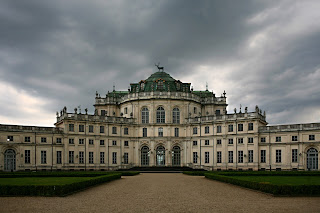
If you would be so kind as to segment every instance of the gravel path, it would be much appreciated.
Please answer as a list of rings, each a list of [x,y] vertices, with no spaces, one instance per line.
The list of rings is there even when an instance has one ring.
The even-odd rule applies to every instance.
[[[320,197],[296,197],[292,198],[282,197],[274,197],[270,195],[223,183],[207,179],[203,177],[191,176],[180,174],[156,173],[146,173],[135,176],[122,178],[122,179],[103,184],[72,195],[63,198],[59,197],[0,197],[0,212],[64,212],[261,212],[320,212]]]

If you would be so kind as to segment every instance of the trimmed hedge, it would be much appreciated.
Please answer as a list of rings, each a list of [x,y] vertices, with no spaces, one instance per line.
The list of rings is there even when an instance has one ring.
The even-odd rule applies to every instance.
[[[121,176],[134,176],[140,174],[140,172],[136,171],[123,171],[125,172],[120,172],[121,174]]]
[[[183,174],[195,176],[204,176],[206,172],[207,174],[207,171],[184,171]]]
[[[205,176],[207,178],[224,182],[229,183],[240,186],[252,189],[257,190],[275,195],[304,196],[320,196],[320,185],[278,185],[267,183],[247,181],[248,180],[241,180],[233,178],[227,176],[233,176],[231,175],[225,176],[225,173],[224,175],[212,173],[206,173]]]
[[[217,172],[212,172],[210,173],[215,173],[220,175],[229,176],[320,176],[320,172],[318,171],[270,171],[272,172],[268,171],[221,171]]]
[[[94,177],[111,174],[117,173],[121,173],[119,172],[102,172],[98,171],[94,172],[84,171],[69,171],[49,172],[45,172],[39,171],[41,172],[22,172],[4,173],[0,173],[0,178],[7,178],[30,177]]]
[[[67,195],[86,188],[99,184],[121,178],[121,173],[112,173],[110,174],[94,177],[92,179],[84,181],[68,184],[54,186],[56,185],[25,185],[21,186],[7,185],[0,185],[0,196],[65,196]]]

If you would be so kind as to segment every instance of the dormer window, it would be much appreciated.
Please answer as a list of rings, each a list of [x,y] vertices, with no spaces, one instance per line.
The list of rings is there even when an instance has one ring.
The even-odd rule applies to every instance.
[[[181,86],[179,82],[177,82],[176,85],[177,90],[179,91],[181,88]]]
[[[141,90],[144,90],[145,85],[143,81],[140,85]]]
[[[159,80],[157,86],[158,90],[163,90],[163,81],[161,80]]]

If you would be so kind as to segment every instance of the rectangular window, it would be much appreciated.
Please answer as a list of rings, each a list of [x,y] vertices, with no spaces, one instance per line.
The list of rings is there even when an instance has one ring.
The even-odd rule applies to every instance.
[[[112,162],[113,164],[117,164],[117,152],[112,152]]]
[[[84,132],[84,125],[79,125],[79,132]]]
[[[194,108],[194,114],[198,113],[197,112],[197,108],[195,106]]]
[[[94,153],[93,152],[89,152],[89,164],[94,164]]]
[[[73,138],[69,138],[69,144],[74,144],[74,139]]]
[[[209,163],[209,152],[205,152],[205,163]]]
[[[315,140],[315,135],[309,135],[309,140]]]
[[[143,137],[147,137],[147,128],[143,128]]]
[[[81,151],[79,153],[79,164],[84,164],[84,153],[85,152]]]
[[[74,162],[74,151],[69,151],[69,164],[73,164]]]
[[[221,126],[217,126],[217,133],[221,133],[222,131],[222,130]]]
[[[93,139],[89,139],[89,145],[94,145],[94,140]]]
[[[127,114],[128,112],[127,107],[125,107],[124,110],[124,114]]]
[[[159,128],[158,129],[158,135],[159,137],[163,137],[163,128],[161,127]]]
[[[62,164],[62,151],[58,151],[56,152],[57,156],[56,163],[58,164]]]
[[[292,141],[298,141],[298,137],[296,136],[292,136]]]
[[[46,151],[41,151],[41,164],[46,164],[47,162],[47,158]]]
[[[116,146],[117,145],[117,141],[115,140],[113,140],[112,143],[113,146]]]
[[[179,137],[179,128],[175,128],[174,132],[175,130],[175,137]]]
[[[128,147],[129,145],[128,141],[124,141],[124,146]]]
[[[26,164],[30,164],[30,150],[25,150],[25,162]]]
[[[243,131],[243,124],[238,124],[238,131]]]
[[[248,143],[253,143],[253,138],[251,137],[248,138]]]
[[[205,129],[205,134],[208,134],[209,132],[209,126],[206,126]]]
[[[248,126],[248,131],[253,131],[253,123],[249,123]]]
[[[281,150],[276,150],[276,163],[281,163]]]
[[[253,163],[253,150],[248,150],[248,163]]]
[[[83,145],[84,143],[84,139],[82,138],[83,139],[79,139],[79,145]]]
[[[124,128],[124,135],[128,135],[128,128],[126,128],[128,127]]]
[[[228,151],[228,163],[233,163],[233,151]]]
[[[261,163],[266,163],[266,150],[261,150],[261,154],[260,158],[262,159],[260,159]]]
[[[104,126],[100,126],[100,133],[104,133],[105,131],[104,130]]]
[[[233,139],[231,138],[228,139],[228,144],[233,144]]]
[[[262,141],[260,142],[266,142],[266,138],[264,137],[263,136],[260,140]]]
[[[220,110],[216,110],[215,113],[215,115],[220,115]]]
[[[281,142],[281,136],[277,136],[276,138],[276,142]]]
[[[47,142],[47,138],[45,137],[41,137],[41,143],[46,143]]]
[[[221,163],[222,161],[221,151],[218,151],[217,154],[217,163]]]
[[[292,163],[297,163],[298,161],[298,150],[296,149],[292,149]]]
[[[104,164],[105,162],[105,152],[100,152],[100,164]]]
[[[105,110],[101,110],[101,116],[105,116],[106,115],[106,111]]]
[[[243,138],[238,138],[238,144],[243,144]]]
[[[112,127],[112,134],[117,134],[117,127]]]
[[[100,140],[100,146],[105,145],[105,141],[104,140]]]
[[[238,163],[243,163],[243,151],[238,151]]]
[[[128,153],[124,153],[124,164],[128,164]]]
[[[193,141],[193,146],[197,146],[197,141]]]
[[[69,130],[70,132],[74,132],[74,124],[69,124]]]
[[[62,143],[62,138],[56,138],[56,143]]]
[[[222,140],[221,139],[217,139],[217,145],[221,145],[222,143],[221,142]]]
[[[193,152],[193,163],[197,163],[197,159],[198,155],[197,157],[197,152]]]
[[[232,125],[228,125],[228,132],[233,132],[233,125],[231,124]]]
[[[197,127],[194,127],[193,130],[193,134],[197,134]]]
[[[209,140],[205,140],[205,145],[209,145]]]
[[[94,128],[93,125],[89,125],[89,133],[93,133],[94,132]]]
[[[13,141],[13,136],[7,136],[7,141]]]
[[[30,137],[25,137],[25,142],[31,142],[31,141]]]

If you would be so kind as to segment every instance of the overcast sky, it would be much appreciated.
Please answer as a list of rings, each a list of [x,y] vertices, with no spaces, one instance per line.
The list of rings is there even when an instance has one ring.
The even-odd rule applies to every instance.
[[[173,78],[192,83],[195,90],[205,90],[207,81],[210,89],[218,96],[225,90],[227,94],[228,112],[232,114],[234,107],[248,106],[250,111],[254,111],[255,104],[266,111],[269,124],[320,122],[320,1],[297,0],[281,1],[243,1],[145,0],[108,0],[92,0],[88,1],[72,0],[36,1],[32,0],[24,1],[0,0],[0,124],[52,126],[56,119],[55,112],[67,106],[69,112],[79,105],[92,113],[96,89],[103,97],[112,87],[114,82],[117,90],[127,90],[130,83],[139,82],[158,70],[153,64],[158,61]]]

